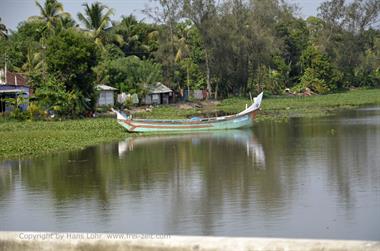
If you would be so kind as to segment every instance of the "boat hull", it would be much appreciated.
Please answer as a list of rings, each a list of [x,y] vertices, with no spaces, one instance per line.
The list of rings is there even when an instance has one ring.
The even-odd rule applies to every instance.
[[[118,123],[130,132],[170,132],[193,131],[218,130],[237,129],[239,128],[252,127],[255,115],[255,111],[253,113],[240,116],[233,116],[228,118],[222,119],[218,119],[206,121],[198,121],[184,120],[170,121],[156,120],[158,121],[148,120],[118,119]]]
[[[117,115],[117,119],[118,123],[130,132],[174,132],[197,131],[218,130],[237,129],[247,127],[252,127],[256,113],[259,110],[263,96],[263,91],[254,99],[254,103],[252,104],[243,111],[235,115],[210,118],[198,118],[178,120],[160,120],[138,119],[132,119],[132,117],[115,110],[114,111]]]

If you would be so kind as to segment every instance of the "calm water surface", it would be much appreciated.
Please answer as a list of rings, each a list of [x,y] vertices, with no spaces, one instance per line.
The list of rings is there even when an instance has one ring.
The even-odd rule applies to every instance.
[[[262,123],[247,131],[226,131],[179,135],[143,137],[91,147],[80,151],[46,156],[41,158],[0,162],[0,230],[19,231],[48,231],[158,233],[189,235],[207,235],[269,237],[363,239],[380,240],[380,108],[363,108],[334,117],[314,119],[293,119],[286,123]]]

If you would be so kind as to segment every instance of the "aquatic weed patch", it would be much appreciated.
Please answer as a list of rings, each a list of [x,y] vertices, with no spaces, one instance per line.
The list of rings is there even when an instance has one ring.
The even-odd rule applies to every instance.
[[[115,119],[108,118],[106,119],[87,119],[79,120],[57,121],[15,122],[0,122],[0,159],[18,157],[28,155],[39,155],[47,153],[79,149],[87,146],[124,138],[127,136],[126,132],[116,123]]]

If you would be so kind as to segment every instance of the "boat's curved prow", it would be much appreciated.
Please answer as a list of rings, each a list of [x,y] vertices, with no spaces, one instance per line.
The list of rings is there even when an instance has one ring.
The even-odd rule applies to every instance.
[[[256,103],[256,108],[259,109],[261,105],[264,92],[262,92],[255,98],[254,103],[255,105]]]
[[[112,108],[112,111],[116,113],[117,115],[117,120],[126,120],[130,117],[126,115],[121,113],[121,112],[118,111]]]
[[[236,115],[242,115],[247,114],[259,109],[261,105],[263,96],[263,92],[261,92],[258,96],[254,98],[254,103],[247,108],[243,111]]]

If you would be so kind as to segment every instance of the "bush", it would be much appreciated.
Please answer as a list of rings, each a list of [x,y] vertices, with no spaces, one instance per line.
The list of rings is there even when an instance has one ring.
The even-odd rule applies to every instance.
[[[79,90],[66,91],[63,83],[59,82],[54,79],[50,79],[49,81],[36,90],[36,97],[40,105],[40,109],[52,113],[61,117],[76,117],[84,114],[90,109],[89,106],[90,106],[89,102]]]
[[[111,110],[112,106],[110,105],[101,105],[102,106],[99,106],[96,108],[96,112],[101,113],[105,113]]]
[[[305,72],[301,78],[300,83],[291,89],[296,92],[301,92],[308,88],[314,92],[321,94],[325,94],[329,92],[330,90],[329,86],[327,85],[325,80],[320,78],[320,77],[316,72],[315,70],[311,68],[307,68]]]
[[[27,115],[29,119],[37,120],[40,119],[44,118],[47,115],[41,107],[35,102],[30,102],[27,109]]]
[[[152,84],[161,80],[161,65],[153,62],[150,60],[142,60],[135,56],[129,56],[131,57],[119,58],[112,60],[106,60],[97,66],[96,66],[94,70],[97,75],[97,79],[110,85],[117,88],[121,92],[137,93],[141,95],[143,91],[143,84],[147,85]]]
[[[330,61],[329,57],[325,54],[321,52],[318,48],[313,45],[309,45],[302,55],[301,59],[301,63],[304,69],[305,69],[300,79],[300,83],[295,86],[293,90],[297,91],[305,89],[306,87],[317,93],[323,94],[334,91],[341,88],[343,76]]]

